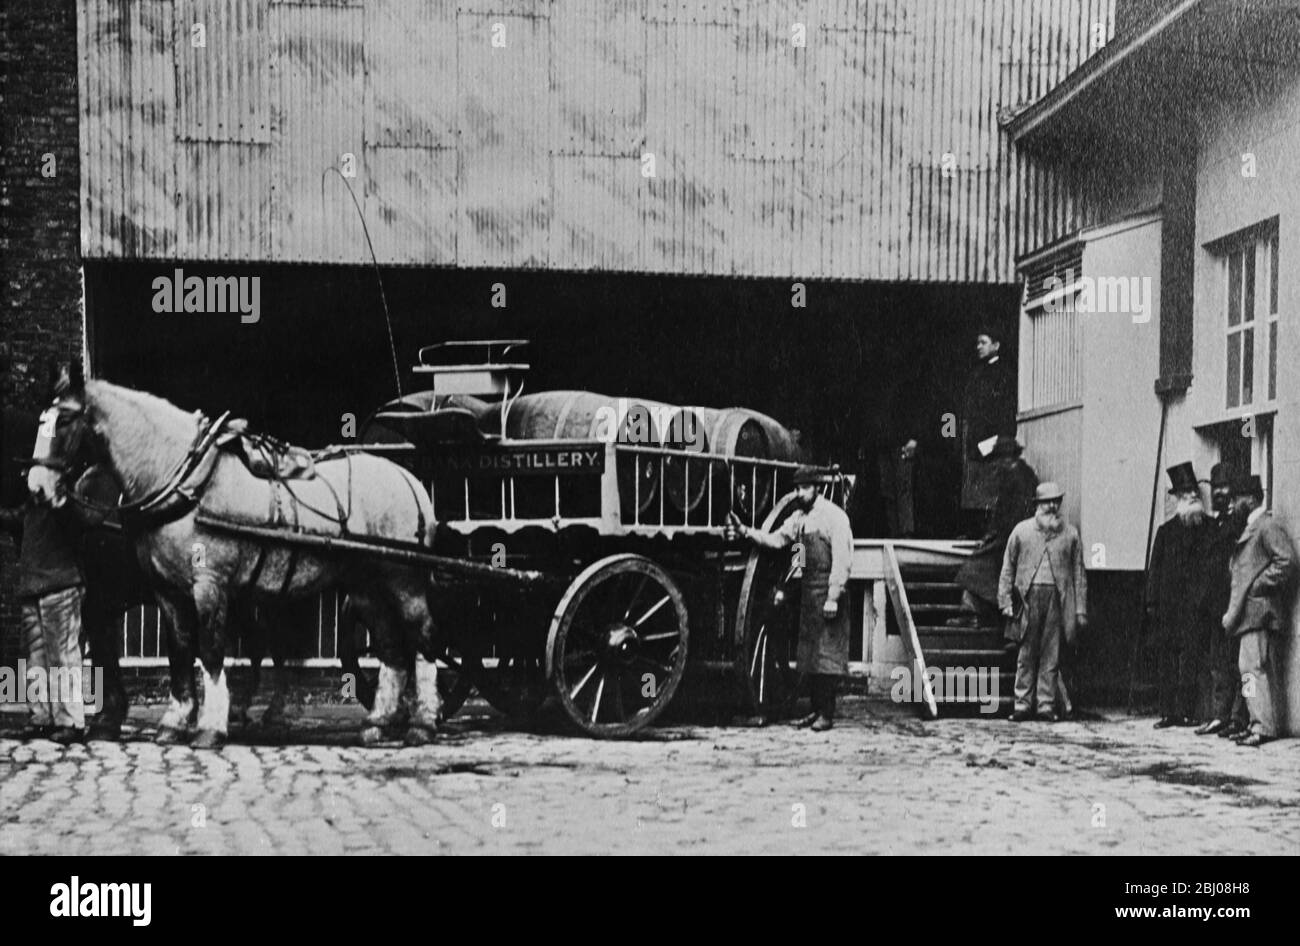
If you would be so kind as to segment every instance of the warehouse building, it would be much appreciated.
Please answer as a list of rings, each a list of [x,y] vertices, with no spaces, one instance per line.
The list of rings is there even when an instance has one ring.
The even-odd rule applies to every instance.
[[[76,110],[45,134],[19,116],[5,165],[11,201],[41,208],[7,223],[8,272],[48,269],[51,255],[29,241],[49,214],[63,240],[55,282],[68,299],[51,300],[10,276],[4,330],[15,332],[20,398],[35,399],[39,360],[85,347],[94,373],[153,390],[188,408],[231,409],[264,428],[309,445],[339,439],[342,426],[413,383],[406,370],[418,346],[447,338],[515,336],[535,339],[533,384],[706,404],[746,403],[798,429],[813,455],[854,467],[906,434],[930,438],[939,489],[926,507],[931,535],[952,528],[956,485],[942,419],[958,409],[975,330],[988,324],[1007,332],[1006,357],[1014,359],[1022,289],[1016,262],[1070,228],[1078,195],[1073,175],[1013,141],[1000,120],[1039,99],[1105,45],[1139,5],[1093,0],[766,4],[517,0],[290,2],[266,0],[83,0],[9,5],[48,36],[50,94]],[[176,275],[257,281],[257,312],[164,311],[155,297]],[[69,177],[31,181],[32,152],[51,149],[76,173],[74,206]]]

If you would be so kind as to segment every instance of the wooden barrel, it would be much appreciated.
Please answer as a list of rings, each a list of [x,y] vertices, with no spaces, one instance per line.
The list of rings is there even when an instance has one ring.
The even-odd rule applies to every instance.
[[[729,511],[734,511],[748,524],[759,524],[771,508],[784,484],[781,477],[774,477],[771,468],[743,462],[748,458],[798,462],[798,449],[790,432],[771,417],[745,408],[701,409],[713,452],[742,462],[729,464],[729,470],[715,470],[714,520],[721,522]]]
[[[657,446],[661,443],[659,419],[671,408],[656,402],[633,398],[620,398],[582,391],[551,391],[519,396],[510,406],[505,433],[506,439],[592,439],[639,446]],[[617,475],[624,521],[630,521],[635,509],[641,522],[657,521],[660,479],[660,460],[654,456],[625,454],[618,458]]]
[[[704,460],[697,461],[675,455],[665,460],[663,485],[667,501],[673,512],[675,521],[686,522],[703,525],[702,513],[692,516],[704,500],[708,481],[708,462]],[[669,420],[663,425],[662,444],[665,448],[703,455],[711,453],[711,442],[702,409],[684,407],[671,409],[666,415]]]

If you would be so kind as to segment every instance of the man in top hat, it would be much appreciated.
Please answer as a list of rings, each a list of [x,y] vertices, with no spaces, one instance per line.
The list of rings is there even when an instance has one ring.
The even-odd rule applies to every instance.
[[[1237,541],[1245,527],[1245,515],[1231,510],[1231,487],[1233,476],[1227,464],[1217,462],[1211,469],[1210,479],[1213,537],[1209,547],[1204,577],[1205,585],[1200,623],[1205,629],[1206,666],[1209,687],[1204,684],[1206,673],[1202,674],[1202,689],[1208,691],[1207,721],[1194,731],[1198,735],[1234,736],[1248,728],[1249,721],[1241,691],[1238,667],[1238,640],[1223,630],[1220,622],[1229,605],[1231,585],[1230,562]]]
[[[996,499],[995,471],[988,458],[999,434],[1014,437],[1016,430],[1016,376],[1001,358],[1002,333],[990,327],[979,330],[975,343],[976,363],[967,381],[961,417],[962,473],[961,508],[970,534],[983,535],[988,509]]]
[[[947,621],[948,625],[973,627],[983,623],[995,623],[998,616],[998,582],[1006,546],[1014,527],[1032,513],[1038,478],[1034,471],[1021,457],[1023,449],[1016,437],[999,435],[992,452],[996,486],[996,494],[988,527],[980,545],[958,571],[955,580],[962,589],[962,615]]]
[[[1241,684],[1250,720],[1249,729],[1235,739],[1240,745],[1257,747],[1277,736],[1273,686],[1276,679],[1274,660],[1278,639],[1288,628],[1286,599],[1297,569],[1292,540],[1284,526],[1265,509],[1263,502],[1263,489],[1259,476],[1238,477],[1232,488],[1234,510],[1246,516],[1246,525],[1234,548],[1230,563],[1231,577],[1230,601],[1221,622],[1224,630],[1238,639]]]
[[[795,724],[817,731],[831,730],[836,713],[836,691],[839,678],[847,673],[850,634],[848,601],[842,601],[848,579],[854,541],[848,516],[841,508],[821,495],[818,488],[824,477],[814,467],[800,466],[793,478],[796,510],[772,533],[747,527],[732,513],[728,524],[757,546],[777,550],[798,546],[801,552],[802,576],[798,645],[798,668],[809,676],[813,711]]]
[[[1035,515],[1019,523],[1009,536],[999,582],[998,599],[1004,615],[1011,619],[1007,633],[1019,643],[1015,685],[1015,708],[1010,718],[1017,723],[1032,718],[1036,709],[1039,717],[1052,722],[1058,721],[1065,707],[1057,707],[1061,642],[1072,643],[1078,631],[1087,626],[1086,603],[1087,592],[1081,540],[1078,531],[1065,520],[1060,510],[1064,492],[1055,482],[1040,483],[1035,492]]]
[[[1169,468],[1170,493],[1176,500],[1174,515],[1160,525],[1155,536],[1147,574],[1145,602],[1147,621],[1157,648],[1159,718],[1154,728],[1197,725],[1197,681],[1205,643],[1201,612],[1208,585],[1205,575],[1214,530],[1205,511],[1198,482],[1190,461]]]

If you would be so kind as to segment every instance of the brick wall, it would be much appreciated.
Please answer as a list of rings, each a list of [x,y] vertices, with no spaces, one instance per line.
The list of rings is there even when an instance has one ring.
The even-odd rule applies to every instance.
[[[51,360],[79,357],[83,346],[79,244],[79,165],[76,13],[74,0],[5,0],[0,6],[0,341],[7,345],[13,361],[11,373],[0,382],[2,402],[36,409],[42,394],[46,366]],[[17,655],[13,549],[7,538],[0,541],[0,660],[12,661]],[[53,176],[44,176],[45,155],[53,155]]]

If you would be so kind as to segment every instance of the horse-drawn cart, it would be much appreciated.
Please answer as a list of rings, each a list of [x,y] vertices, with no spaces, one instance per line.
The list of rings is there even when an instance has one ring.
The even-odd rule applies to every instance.
[[[522,394],[524,341],[454,343],[422,349],[416,372],[432,378],[432,389],[385,404],[368,419],[360,433],[361,447],[404,465],[428,486],[438,529],[427,555],[438,580],[431,583],[431,606],[445,650],[441,688],[446,716],[455,711],[473,688],[501,712],[527,719],[553,698],[573,725],[595,737],[635,734],[661,714],[687,675],[719,680],[756,714],[776,713],[792,692],[793,616],[773,605],[774,589],[791,579],[791,557],[760,555],[722,537],[729,512],[751,526],[775,527],[789,512],[790,480],[801,456],[791,433],[769,417],[743,409],[712,410],[577,392]],[[346,669],[356,673],[364,628],[342,630],[340,642]],[[828,468],[825,492],[843,502],[846,483]],[[437,562],[448,560],[481,567],[440,569]]]

